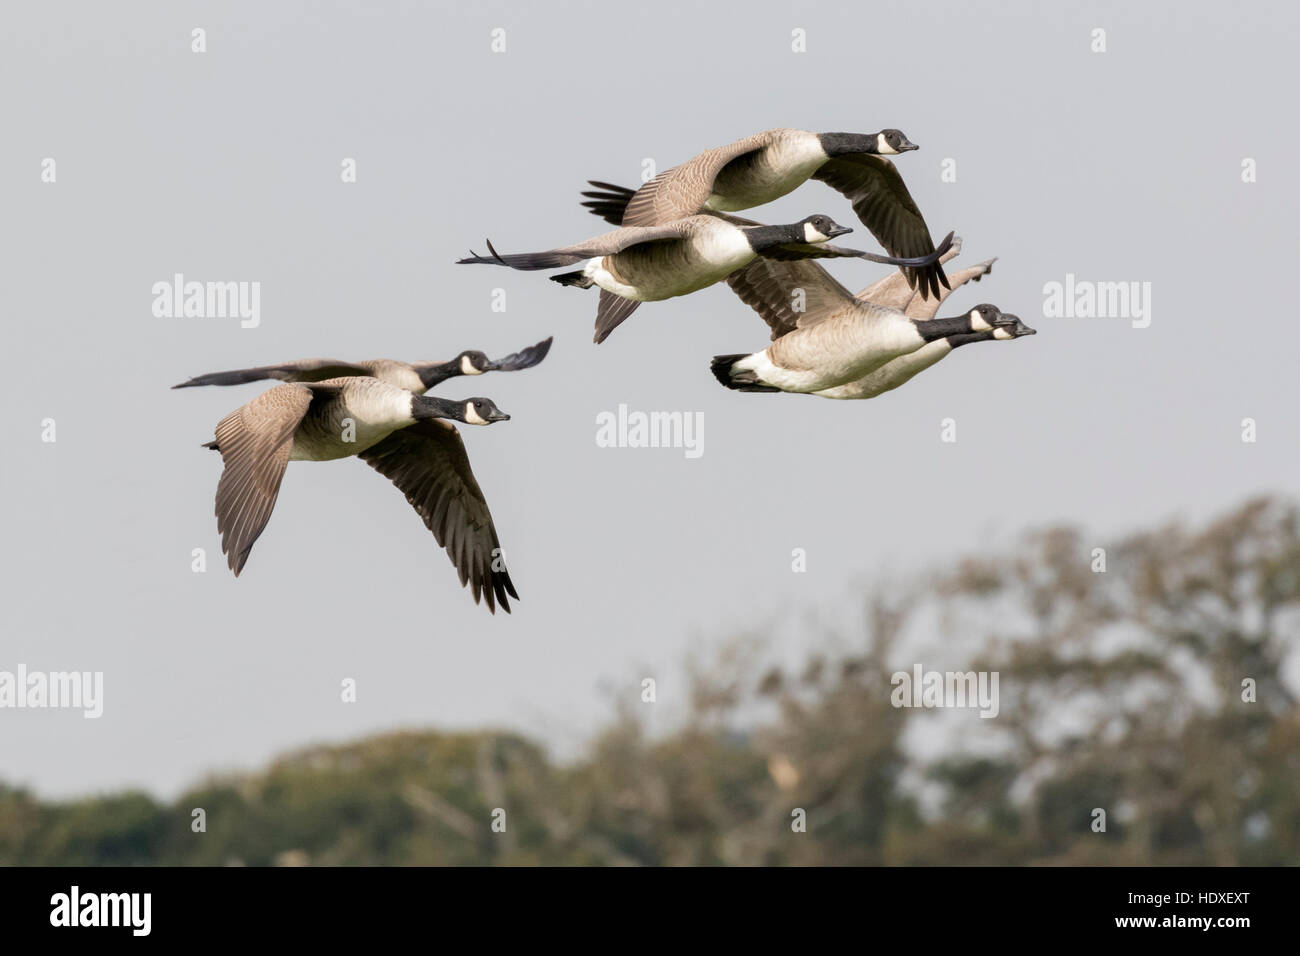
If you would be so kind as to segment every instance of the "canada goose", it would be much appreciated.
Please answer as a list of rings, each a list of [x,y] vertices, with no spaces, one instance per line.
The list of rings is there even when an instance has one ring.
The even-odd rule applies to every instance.
[[[599,344],[644,301],[657,301],[690,293],[709,286],[759,257],[785,260],[824,257],[855,257],[896,265],[916,265],[923,261],[881,256],[826,244],[829,239],[851,232],[824,215],[812,215],[796,223],[768,226],[723,216],[696,215],[659,225],[620,228],[581,243],[542,252],[501,255],[488,242],[489,256],[472,255],[457,261],[461,264],[496,264],[522,270],[551,269],[586,261],[582,270],[550,277],[561,284],[585,289],[597,284],[601,289],[594,340]],[[924,258],[935,262],[947,245]]]
[[[546,356],[552,343],[552,336],[541,342],[498,360],[490,360],[482,351],[466,350],[448,362],[422,362],[408,363],[385,359],[368,360],[352,363],[329,359],[310,359],[276,365],[212,373],[194,377],[171,388],[179,388],[210,385],[235,385],[272,378],[283,382],[306,383],[351,376],[369,376],[415,393],[422,394],[448,378],[463,375],[476,375],[491,371],[512,371],[530,368],[540,363]]]
[[[848,198],[860,219],[890,255],[912,258],[925,257],[935,249],[926,223],[889,156],[917,149],[900,130],[887,129],[874,133],[820,133],[778,127],[702,153],[654,177],[639,188],[616,223],[625,226],[652,226],[708,211],[737,211],[768,203],[789,193],[810,178],[820,180]],[[941,264],[934,262],[904,270],[909,283],[925,297],[947,283]],[[605,198],[596,193],[593,206],[601,205]]]
[[[981,305],[960,316],[919,321],[902,309],[854,296],[816,263],[757,260],[728,278],[731,288],[766,321],[772,330],[772,345],[758,353],[714,356],[711,367],[718,380],[729,388],[751,391],[819,392],[863,378],[891,361],[913,352],[932,340],[1012,326],[1017,320],[991,305]]]
[[[1008,340],[1037,333],[1017,319],[1012,325],[991,330],[951,336],[929,342],[913,352],[895,359],[860,379],[843,385],[811,393],[826,398],[843,400],[868,399],[897,388],[950,354],[953,348],[974,342]],[[923,301],[910,289],[901,273],[896,272],[857,293],[856,298],[901,309],[911,318],[924,321],[934,317],[943,301],[954,291],[970,281],[978,282],[991,271],[995,258],[949,273],[950,289],[941,290],[939,296]],[[959,253],[961,245],[959,238],[942,260],[945,264]]]
[[[1036,330],[1026,325],[1017,317],[1009,315],[1012,324],[981,331],[952,335],[928,342],[915,351],[895,359],[865,376],[850,383],[810,393],[825,398],[843,400],[869,399],[897,388],[950,354],[952,350],[960,346],[980,341],[1010,340],[1020,337],[1036,334]]]
[[[219,451],[225,464],[216,493],[216,517],[229,567],[238,576],[273,510],[289,460],[322,461],[357,456],[397,485],[448,554],[464,586],[468,583],[477,604],[483,594],[492,613],[497,601],[509,613],[508,596],[519,598],[501,561],[499,540],[484,496],[473,473],[458,430],[443,418],[479,426],[510,419],[489,398],[453,400],[422,396],[373,377],[351,376],[314,382],[276,385],[224,418],[216,427],[216,439],[203,446]]]

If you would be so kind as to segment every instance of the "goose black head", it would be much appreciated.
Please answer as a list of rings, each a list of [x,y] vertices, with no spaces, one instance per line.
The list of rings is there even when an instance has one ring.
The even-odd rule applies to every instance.
[[[486,425],[499,421],[509,420],[510,416],[501,411],[492,400],[479,397],[462,400],[455,400],[411,394],[411,417],[417,421],[432,419],[448,419],[474,425]]]
[[[902,131],[893,128],[881,130],[876,136],[876,154],[885,155],[899,154],[905,152],[915,150],[919,148],[916,144],[912,143]]]
[[[477,350],[468,350],[463,352],[457,357],[458,370],[460,375],[476,375],[493,370],[493,364],[486,354]]]
[[[820,214],[816,214],[805,218],[798,225],[802,227],[802,241],[809,243],[818,243],[827,241],[838,236],[853,232],[851,228],[838,225],[835,221],[828,216]]]
[[[1003,313],[1003,318],[1011,320],[1009,324],[999,325],[993,329],[993,338],[999,340],[1007,340],[1036,334],[1036,330],[1024,324],[1019,317],[1009,314]]]
[[[501,411],[491,399],[476,397],[464,401],[461,415],[457,419],[467,424],[480,425],[487,425],[500,421],[508,421],[511,416]]]
[[[1020,321],[1016,316],[1004,313],[996,306],[989,304],[979,304],[969,311],[968,316],[971,331],[985,332],[1000,328],[1009,327]]]

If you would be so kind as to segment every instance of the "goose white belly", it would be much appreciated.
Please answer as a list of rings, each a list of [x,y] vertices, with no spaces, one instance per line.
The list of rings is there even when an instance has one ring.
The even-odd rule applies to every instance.
[[[412,393],[374,379],[358,377],[344,380],[345,399],[335,398],[309,412],[296,431],[290,453],[290,460],[332,460],[356,455],[382,440],[394,431],[414,423],[411,411]]]
[[[925,343],[910,320],[901,317],[897,322],[889,320],[834,322],[796,331],[780,339],[762,353],[755,353],[753,370],[761,380],[787,391],[817,392],[854,382],[877,371],[890,362],[914,351]],[[748,359],[737,364],[743,368]]]
[[[888,362],[869,374],[840,386],[819,390],[814,393],[825,398],[841,400],[858,400],[872,398],[901,386],[945,357],[953,348],[945,338],[927,343],[918,349]]]
[[[753,260],[755,253],[742,230],[719,221],[718,226],[697,233],[691,240],[680,245],[680,253],[673,255],[646,255],[626,252],[588,261],[582,272],[601,288],[625,298],[641,301],[656,301],[692,293],[720,281]]]
[[[807,181],[829,158],[813,136],[775,144],[766,149],[750,163],[733,173],[722,172],[715,180],[714,190],[704,204],[705,209],[723,212],[744,210],[771,202],[792,192]]]
[[[353,442],[344,440],[344,424],[341,420],[335,428],[303,428],[296,432],[290,454],[290,460],[323,461],[334,460],[354,456],[376,444],[402,426],[390,424],[380,426],[356,421],[352,429]]]

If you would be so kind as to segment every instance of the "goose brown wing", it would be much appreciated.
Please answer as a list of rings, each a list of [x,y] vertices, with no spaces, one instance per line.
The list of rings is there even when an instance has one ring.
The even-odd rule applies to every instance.
[[[830,158],[811,177],[823,181],[850,200],[857,215],[890,255],[907,258],[922,257],[936,250],[923,217],[895,166],[887,157],[871,154],[848,154]],[[936,262],[928,266],[903,269],[910,286],[917,289],[923,297],[938,295],[940,287],[947,284],[942,265]]]
[[[757,258],[746,267],[733,273],[726,280],[733,291],[762,317],[771,329],[771,338],[775,340],[797,328],[805,328],[816,324],[846,307],[853,307],[856,303],[852,295],[819,264],[807,260],[785,261]]]
[[[251,548],[264,529],[274,507],[297,429],[312,404],[314,389],[301,385],[281,385],[270,389],[226,417],[217,425],[215,446],[222,456],[224,467],[217,489],[215,509],[222,546],[231,570],[238,576],[247,560]]]
[[[641,186],[628,201],[622,219],[623,226],[646,226],[669,222],[699,213],[712,192],[716,177],[726,165],[768,145],[770,140],[769,133],[759,133],[724,146],[705,151],[679,165],[661,173]]]
[[[488,241],[489,256],[475,254],[458,260],[458,264],[493,264],[528,271],[562,267],[589,259],[613,255],[642,243],[688,239],[693,233],[689,219],[652,226],[616,229],[580,243],[541,252],[512,254],[499,254]]]
[[[473,474],[461,436],[454,426],[441,420],[425,420],[393,433],[358,456],[399,488],[456,567],[462,586],[469,585],[476,604],[482,595],[493,614],[498,601],[504,611],[510,612],[508,597],[519,598],[503,562],[497,533],[482,491]]]
[[[286,382],[316,382],[339,377],[371,375],[371,371],[363,366],[332,359],[307,359],[289,363],[210,373],[195,377],[172,387],[179,388],[212,385],[229,386],[270,379]]]

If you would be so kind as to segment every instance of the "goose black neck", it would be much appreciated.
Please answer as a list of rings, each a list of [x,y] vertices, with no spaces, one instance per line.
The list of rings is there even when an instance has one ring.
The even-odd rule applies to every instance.
[[[744,232],[748,243],[755,252],[761,252],[766,249],[790,242],[806,242],[803,227],[800,223],[796,224],[761,226],[747,227]]]
[[[448,379],[462,374],[459,361],[453,360],[448,362],[427,366],[416,370],[424,386],[427,390]]]
[[[964,315],[959,317],[949,318],[938,318],[924,321],[912,320],[918,332],[926,342],[934,341],[941,338],[965,334],[974,334],[969,315]]]
[[[464,406],[462,402],[449,400],[430,396],[413,395],[411,413],[416,420],[437,419],[450,419],[458,421],[464,421]]]
[[[818,133],[818,138],[823,150],[831,157],[849,154],[876,153],[878,143],[877,134],[845,133]]]

